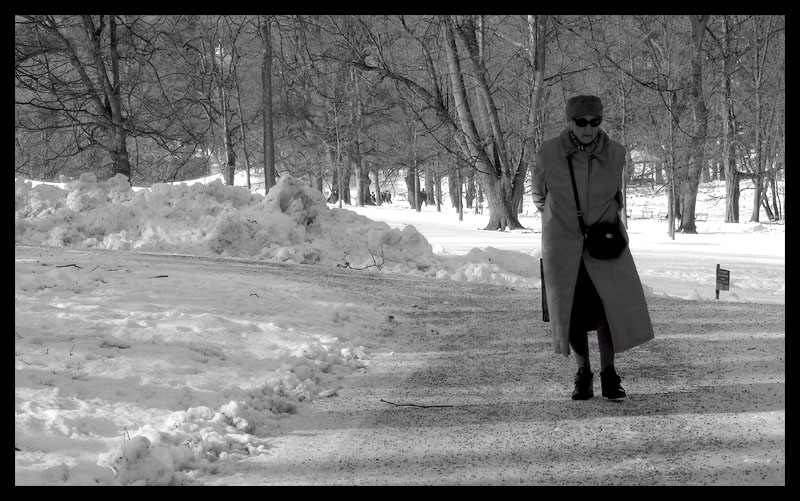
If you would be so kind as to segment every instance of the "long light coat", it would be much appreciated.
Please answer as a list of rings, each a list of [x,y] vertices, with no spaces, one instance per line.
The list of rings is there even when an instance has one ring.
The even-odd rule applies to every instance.
[[[598,131],[597,144],[591,152],[580,151],[572,141],[567,128],[560,135],[545,142],[541,145],[533,172],[533,202],[542,214],[542,254],[546,292],[555,353],[568,356],[570,352],[568,339],[573,301],[581,258],[604,306],[616,354],[653,339],[654,334],[641,283],[629,247],[618,258],[603,260],[591,257],[585,249],[577,215],[567,158],[571,154],[583,219],[587,226],[600,222],[613,222],[622,208],[615,197],[621,189],[625,150],[622,145],[610,139],[603,130]],[[628,236],[623,226],[622,230],[627,242]]]

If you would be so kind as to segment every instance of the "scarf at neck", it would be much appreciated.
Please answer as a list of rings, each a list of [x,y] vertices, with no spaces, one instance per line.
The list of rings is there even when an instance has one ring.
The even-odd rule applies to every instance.
[[[577,147],[581,151],[592,151],[597,144],[597,137],[590,143],[585,145],[580,142],[574,132],[570,131],[569,135],[571,140]]]

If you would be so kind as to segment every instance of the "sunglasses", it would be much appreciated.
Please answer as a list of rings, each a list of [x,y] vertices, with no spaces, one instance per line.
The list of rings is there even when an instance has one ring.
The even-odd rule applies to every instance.
[[[599,126],[602,122],[602,118],[595,118],[591,120],[587,120],[583,118],[579,118],[574,120],[575,124],[579,127],[584,127],[588,124],[589,124],[594,127],[595,127]]]

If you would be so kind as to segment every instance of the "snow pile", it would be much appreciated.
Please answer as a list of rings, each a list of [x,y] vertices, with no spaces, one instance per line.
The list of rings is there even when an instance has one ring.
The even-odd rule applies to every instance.
[[[137,429],[126,430],[122,444],[96,456],[96,466],[83,461],[69,465],[62,463],[35,473],[17,476],[17,485],[181,485],[191,482],[199,476],[216,473],[218,461],[236,455],[259,455],[269,449],[268,438],[279,433],[280,421],[298,412],[298,403],[335,396],[335,375],[365,369],[369,362],[364,348],[335,342],[328,343],[308,342],[299,345],[289,354],[276,360],[283,363],[278,369],[267,373],[263,384],[248,389],[239,387],[224,393],[235,397],[217,408],[201,405],[170,413],[159,421],[148,422]],[[33,399],[17,410],[17,432],[33,435],[36,427],[45,426],[42,430],[80,443],[86,439],[85,427],[93,425],[81,415],[108,415],[109,409],[93,408],[98,403],[90,400],[72,413],[59,402],[74,400],[60,395],[59,387],[67,387],[75,382],[63,381],[46,397],[50,403],[35,404]],[[86,381],[94,378],[87,361],[77,357],[71,362],[73,371],[82,366],[84,375],[74,376]],[[106,345],[134,352],[136,344],[109,336]],[[46,450],[53,445],[36,444],[37,440],[53,440],[49,437],[25,439],[27,447]],[[27,360],[37,361],[32,356],[26,355]],[[170,402],[156,405],[170,407]],[[111,443],[113,439],[109,438],[103,442]]]
[[[539,273],[538,266],[531,256],[520,252],[498,249],[490,246],[483,249],[473,248],[462,259],[467,263],[460,265],[453,273],[443,270],[437,275],[441,278],[448,278],[470,282],[497,283],[507,285],[515,285],[525,281],[532,284],[538,282]]]
[[[329,208],[323,195],[290,175],[283,176],[265,198],[242,187],[225,186],[218,179],[207,184],[158,184],[148,189],[131,190],[123,176],[118,175],[105,182],[98,182],[93,174],[83,174],[79,180],[66,184],[64,188],[17,179],[15,183],[15,243],[26,245],[63,246],[233,257],[279,262],[323,265],[392,273],[420,275],[461,281],[538,286],[538,255],[528,255],[488,248],[462,256],[443,256],[434,253],[431,245],[414,226],[409,225],[400,230],[345,209]]]
[[[245,188],[225,186],[219,180],[204,184],[155,185],[148,189],[131,189],[122,175],[101,183],[91,174],[61,187],[15,180],[15,244],[216,256],[350,268],[367,272],[401,273],[464,281],[538,286],[538,264],[534,256],[489,247],[460,256],[438,256],[424,236],[412,225],[397,230],[349,210],[328,207],[324,196],[291,176],[283,176],[267,196],[252,193]],[[317,301],[316,309],[333,307],[332,322],[344,328],[340,336],[301,344],[289,353],[268,360],[262,383],[226,391],[227,404],[206,406],[189,398],[185,410],[172,412],[162,419],[126,430],[121,443],[99,454],[96,463],[58,464],[32,476],[18,475],[17,484],[179,485],[214,471],[219,460],[235,454],[260,454],[268,448],[267,438],[278,429],[280,420],[297,412],[297,403],[336,395],[332,377],[343,372],[363,370],[369,362],[365,349],[353,343],[375,335],[361,332],[358,325],[381,329],[380,323],[340,305],[324,305]],[[225,320],[173,312],[143,314],[131,311],[125,320],[107,319],[100,309],[92,315],[104,334],[98,345],[146,355],[151,350],[185,350],[224,359],[227,354],[196,336],[184,340],[182,332],[195,323],[207,333],[224,328]],[[34,295],[55,293],[98,294],[111,283],[107,270],[80,271],[70,268],[49,268],[32,275],[19,275],[15,288]],[[36,435],[35,429],[48,419],[67,437],[83,434],[62,411],[56,419],[50,410],[33,404],[17,414],[17,427]],[[64,369],[90,379],[90,368],[101,360],[89,355],[81,363],[76,355]],[[36,363],[39,349],[26,355],[26,364]],[[55,307],[70,310],[69,303],[61,302]],[[139,384],[153,384],[145,377]],[[158,342],[150,347],[144,341]]]
[[[360,358],[366,358],[362,347],[357,355],[350,354],[350,348],[341,350],[340,355],[333,354],[323,344],[301,345],[295,363],[287,364],[268,379],[263,387],[249,391],[240,400],[232,400],[217,410],[205,406],[191,407],[184,411],[173,412],[157,427],[147,424],[133,433],[131,438],[120,447],[98,455],[97,465],[110,469],[119,485],[180,485],[203,474],[216,472],[215,462],[235,454],[254,455],[263,453],[269,449],[268,438],[279,425],[278,421],[281,416],[297,413],[296,402],[336,395],[335,390],[322,386],[320,373],[339,372],[353,367],[364,368],[366,363]]]

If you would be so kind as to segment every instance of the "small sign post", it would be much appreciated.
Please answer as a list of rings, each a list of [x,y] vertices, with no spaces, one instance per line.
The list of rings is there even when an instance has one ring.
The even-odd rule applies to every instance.
[[[719,291],[722,290],[726,291],[729,290],[730,280],[730,271],[725,269],[720,268],[720,264],[717,264],[716,269],[716,299],[719,300]]]

